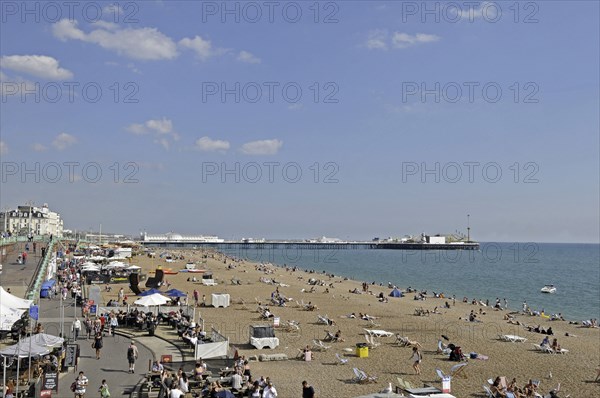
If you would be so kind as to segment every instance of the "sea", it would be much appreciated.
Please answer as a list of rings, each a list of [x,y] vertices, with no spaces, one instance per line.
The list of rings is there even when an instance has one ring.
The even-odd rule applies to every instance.
[[[269,249],[221,249],[225,254],[257,262],[266,262],[336,275],[363,282],[382,284],[386,289],[389,283],[403,289],[410,287],[420,290],[427,290],[429,294],[438,293],[461,300],[465,297],[489,302],[492,306],[498,297],[503,304],[506,298],[510,309],[521,310],[524,300],[532,310],[543,311],[547,314],[561,314],[568,320],[600,319],[600,244],[510,243],[484,243],[480,243],[480,250],[473,251],[467,250],[446,251],[442,250],[413,251],[378,249],[309,249],[293,247]],[[553,284],[557,289],[555,294],[540,293],[545,284]]]

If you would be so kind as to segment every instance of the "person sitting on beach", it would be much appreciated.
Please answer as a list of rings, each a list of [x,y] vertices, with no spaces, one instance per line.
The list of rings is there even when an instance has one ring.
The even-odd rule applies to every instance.
[[[446,309],[450,309],[450,305],[448,301],[445,302],[445,307]]]
[[[491,391],[494,398],[497,398],[506,397],[506,393],[504,387],[501,386],[501,377],[499,376],[497,377],[496,377],[493,383],[490,388]]]
[[[522,390],[518,387],[517,383],[516,378],[513,378],[511,382],[508,384],[507,388],[507,392],[511,392],[515,397],[516,398],[522,398],[523,396]]]
[[[532,379],[529,379],[529,381],[524,387],[524,392],[526,397],[534,397],[537,392],[537,386],[533,383]]]
[[[554,334],[552,328],[553,327],[549,327],[546,331],[547,336],[548,335],[552,335]]]
[[[334,342],[342,342],[346,341],[342,338],[341,334],[341,330],[338,329],[338,330],[335,334],[333,339],[331,340]]]
[[[545,346],[550,346],[550,342],[548,336],[545,336],[541,343],[540,342],[540,346],[544,347]]]
[[[554,338],[552,342],[551,347],[554,352],[561,352],[561,347],[559,343],[558,343],[556,338]]]

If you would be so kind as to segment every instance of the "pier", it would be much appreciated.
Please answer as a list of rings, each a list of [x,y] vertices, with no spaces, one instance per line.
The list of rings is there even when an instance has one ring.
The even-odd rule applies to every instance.
[[[140,241],[139,243],[145,247],[152,248],[213,248],[217,250],[248,249],[265,249],[263,250],[286,248],[297,248],[311,250],[356,250],[360,249],[393,250],[479,250],[479,242],[451,243],[439,244],[417,243],[383,242],[360,242],[356,241],[350,242],[315,242],[293,241],[272,241],[250,242],[233,241],[215,242],[163,240],[165,241]]]

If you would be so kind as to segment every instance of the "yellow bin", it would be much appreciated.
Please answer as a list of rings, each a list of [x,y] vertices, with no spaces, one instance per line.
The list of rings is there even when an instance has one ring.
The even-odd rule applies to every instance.
[[[360,358],[367,358],[368,356],[368,347],[366,346],[362,346],[364,347],[356,347],[356,355]]]

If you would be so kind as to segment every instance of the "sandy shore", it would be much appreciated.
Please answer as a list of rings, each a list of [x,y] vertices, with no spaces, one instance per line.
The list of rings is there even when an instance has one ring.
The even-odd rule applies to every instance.
[[[390,298],[388,303],[380,303],[375,296],[381,292],[388,296],[388,287],[368,286],[373,294],[353,294],[348,291],[361,287],[361,283],[298,270],[294,272],[280,267],[268,266],[272,273],[256,270],[254,263],[225,260],[225,256],[218,254],[214,258],[202,259],[206,251],[171,251],[187,258],[169,264],[160,258],[134,257],[132,263],[140,265],[146,273],[160,266],[176,270],[183,269],[188,259],[198,262],[199,267],[211,270],[220,285],[207,287],[198,282],[188,282],[187,278],[202,275],[183,273],[165,276],[171,286],[190,293],[189,302],[193,302],[191,295],[194,289],[206,295],[209,305],[212,293],[230,293],[232,305],[227,309],[207,307],[198,309],[207,327],[213,326],[229,338],[241,355],[249,356],[264,353],[285,353],[292,359],[287,361],[251,363],[254,377],[270,376],[282,397],[301,396],[301,380],[307,380],[315,387],[319,397],[351,397],[382,390],[390,383],[396,387],[398,376],[417,386],[426,383],[442,387],[434,369],[438,368],[447,373],[456,362],[450,362],[445,355],[435,353],[440,335],[448,336],[451,342],[462,347],[463,353],[475,352],[488,356],[489,360],[469,359],[466,371],[468,378],[452,379],[452,392],[456,397],[480,396],[487,379],[499,376],[516,377],[519,385],[524,385],[530,378],[541,380],[540,389],[545,393],[561,382],[561,396],[584,397],[600,396],[600,383],[593,383],[600,360],[600,330],[580,327],[561,321],[554,321],[522,315],[515,317],[522,323],[552,328],[562,347],[570,351],[564,355],[544,354],[534,350],[533,344],[539,344],[545,335],[526,331],[522,326],[507,323],[503,318],[507,311],[495,311],[488,307],[481,323],[471,323],[464,320],[473,308],[477,313],[481,307],[459,302],[460,292],[455,292],[458,302],[449,309],[443,308],[446,299],[429,298],[425,301],[414,301],[412,293],[400,298]],[[301,327],[299,332],[276,332],[281,345],[275,350],[257,350],[249,346],[248,324],[263,324],[256,310],[256,300],[267,303],[276,286],[258,281],[262,276],[290,286],[279,286],[279,292],[294,300],[284,307],[271,306],[271,311],[283,321],[297,320]],[[369,358],[358,358],[355,354],[355,343],[364,342],[364,328],[369,328],[367,321],[343,317],[353,312],[376,316],[379,329],[401,334],[421,343],[424,356],[421,376],[415,375],[410,362],[411,348],[394,345],[395,337],[379,338],[380,346],[369,351]],[[326,330],[334,331],[341,329],[345,342],[325,344],[332,346],[327,352],[314,352],[312,362],[294,360],[298,349],[312,344],[313,338],[324,339]],[[350,382],[355,366],[379,377],[377,384],[359,385]],[[498,340],[498,334],[518,335],[528,339],[527,343],[511,343]],[[324,286],[317,286],[311,294],[308,278],[319,279],[331,285],[327,294]],[[415,317],[414,310],[421,307],[432,311],[436,305],[441,313]],[[334,327],[317,323],[317,314],[327,315],[337,323]],[[296,301],[312,302],[320,310],[306,311],[296,306]],[[349,359],[348,365],[336,365],[336,352]],[[115,298],[120,286],[114,284],[112,293],[105,295],[105,299]],[[240,279],[242,285],[232,285],[231,278]],[[247,310],[238,302],[245,299]]]

